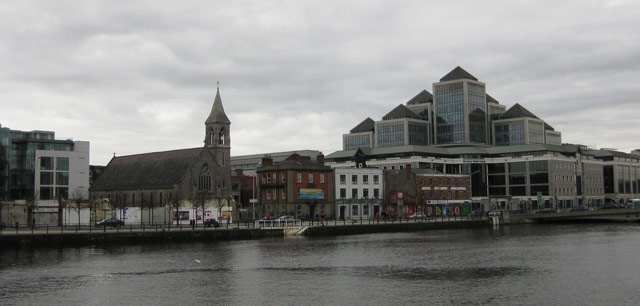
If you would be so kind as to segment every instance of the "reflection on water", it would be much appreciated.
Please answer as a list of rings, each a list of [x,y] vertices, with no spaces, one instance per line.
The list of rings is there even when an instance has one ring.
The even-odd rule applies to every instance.
[[[272,239],[228,242],[110,247],[20,250],[0,250],[0,305],[173,305],[177,304],[262,305],[404,305],[408,304],[493,305],[577,305],[640,305],[640,272],[637,264],[640,247],[640,227],[636,224],[597,224],[593,225],[534,225],[479,229],[468,229],[301,239]]]

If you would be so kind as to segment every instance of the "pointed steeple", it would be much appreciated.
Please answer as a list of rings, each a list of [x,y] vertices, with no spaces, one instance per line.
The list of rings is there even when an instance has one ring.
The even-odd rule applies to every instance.
[[[219,91],[218,87],[217,92],[214,101],[214,103],[209,116],[205,122],[205,124],[214,123],[221,123],[230,124],[230,121],[225,113],[221,100]]]

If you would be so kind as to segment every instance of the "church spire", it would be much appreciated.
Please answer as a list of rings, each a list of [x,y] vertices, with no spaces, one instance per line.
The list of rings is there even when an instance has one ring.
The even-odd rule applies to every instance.
[[[217,89],[216,97],[215,95],[214,103],[209,116],[205,122],[205,124],[214,123],[221,123],[230,124],[230,121],[225,113],[221,100],[219,91],[219,87]],[[219,86],[219,82],[218,85]]]

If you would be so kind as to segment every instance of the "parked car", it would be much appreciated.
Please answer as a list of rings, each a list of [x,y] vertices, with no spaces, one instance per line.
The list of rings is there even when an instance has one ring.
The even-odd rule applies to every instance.
[[[582,211],[590,211],[594,209],[589,206],[585,205],[579,205],[581,206],[572,207],[569,211],[569,212]]]
[[[115,227],[120,227],[124,226],[124,221],[120,220],[116,218],[109,218],[95,223],[95,226],[98,227],[103,227],[101,226],[108,227],[106,226]]]
[[[536,210],[536,214],[543,214],[556,213],[556,210],[552,208],[543,208],[545,209],[541,209],[537,211]]]
[[[421,213],[415,213],[407,217],[410,219],[415,219],[413,220],[420,219],[424,219],[425,217],[425,215]]]
[[[219,222],[217,220],[213,219],[207,219],[206,221],[205,219],[204,225],[207,227],[219,227]]]
[[[276,219],[278,221],[293,221],[296,219],[292,216],[288,215],[283,215],[285,216],[281,216]]]

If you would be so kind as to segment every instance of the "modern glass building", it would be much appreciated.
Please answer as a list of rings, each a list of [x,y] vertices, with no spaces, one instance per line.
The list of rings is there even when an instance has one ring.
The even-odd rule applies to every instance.
[[[488,127],[487,104],[485,85],[476,78],[458,66],[446,75],[437,83],[433,84],[435,117],[435,136],[436,144],[457,144],[470,143],[487,144],[489,143],[487,135]]]
[[[561,133],[552,130],[554,129],[518,103],[517,102],[513,107],[499,116],[496,120],[492,120],[492,126],[493,144],[499,146],[503,146],[529,144],[561,144]],[[548,139],[551,143],[547,142]]]
[[[89,142],[66,140],[56,140],[54,131],[27,131],[11,130],[7,128],[0,128],[0,199],[5,200],[52,200],[61,197],[66,200],[72,192],[79,188],[83,189],[88,197],[89,169]]]

